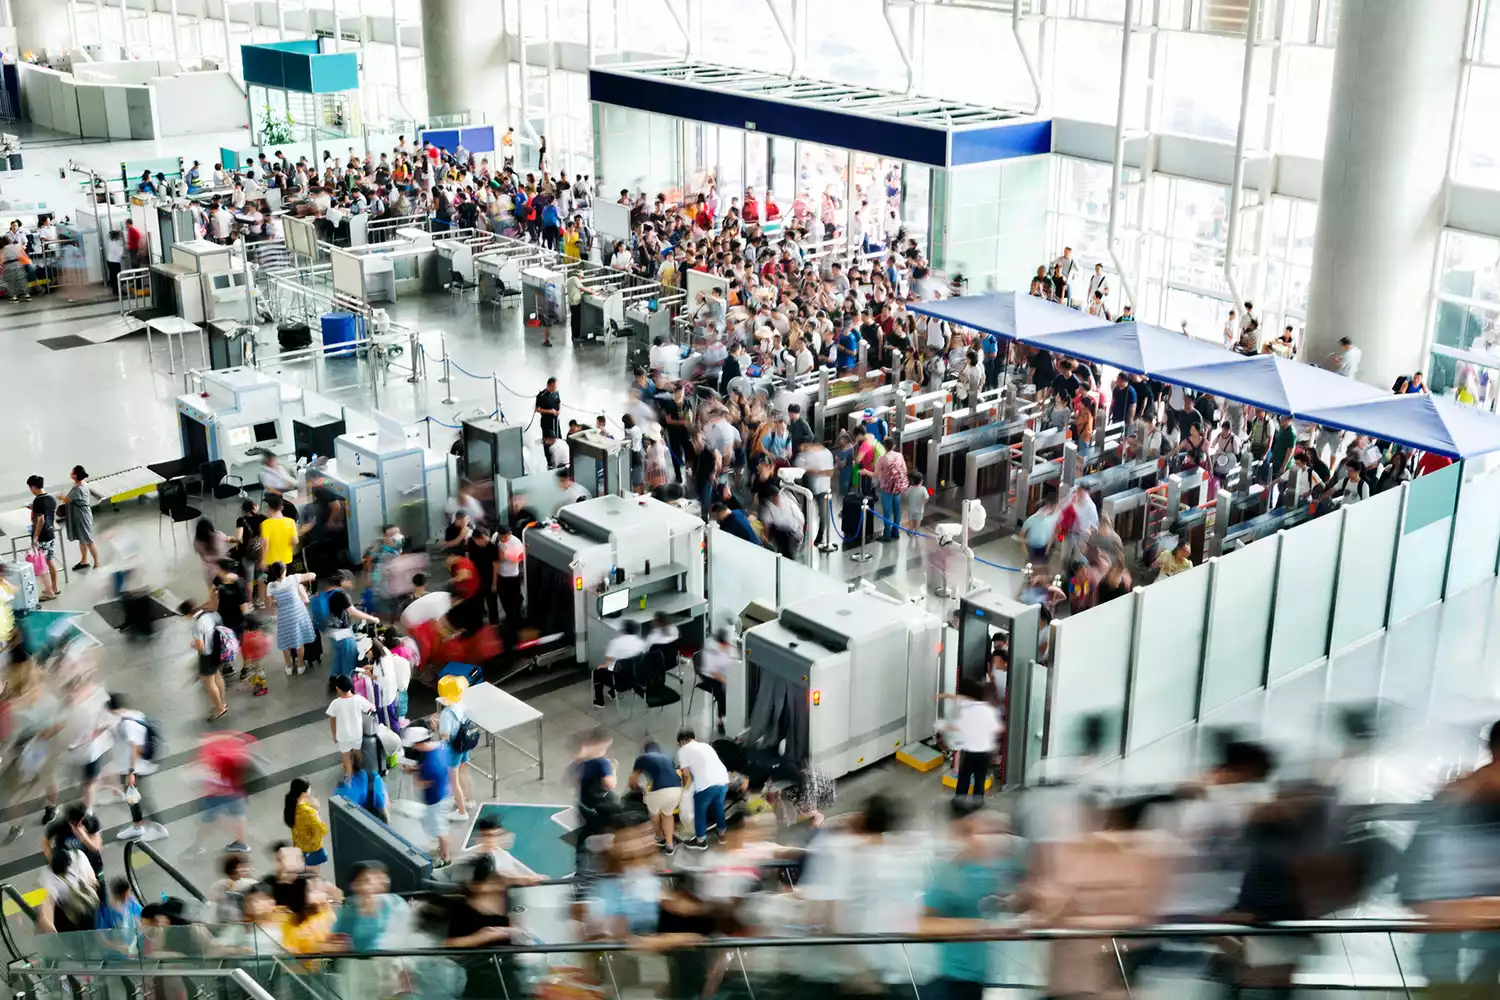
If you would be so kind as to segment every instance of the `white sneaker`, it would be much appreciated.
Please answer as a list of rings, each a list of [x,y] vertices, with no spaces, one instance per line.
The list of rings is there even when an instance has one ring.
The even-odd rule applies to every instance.
[[[453,809],[448,815],[449,818],[453,820],[467,820],[469,817],[467,813],[463,810]]]
[[[144,827],[139,827],[131,826],[117,832],[116,838],[123,841],[136,840],[141,840],[145,839],[147,831]]]
[[[307,669],[305,665],[299,665],[296,669],[296,674],[300,676],[306,673],[306,669]]]
[[[285,666],[285,674],[289,677],[293,675],[294,671],[293,666]]]
[[[144,842],[160,840],[168,838],[170,834],[166,827],[159,823],[153,822],[147,822],[144,827],[144,834],[140,839]]]

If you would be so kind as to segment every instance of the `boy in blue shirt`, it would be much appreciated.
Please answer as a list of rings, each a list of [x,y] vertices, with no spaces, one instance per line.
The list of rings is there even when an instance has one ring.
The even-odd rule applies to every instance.
[[[436,840],[438,858],[433,868],[445,867],[452,863],[448,836],[449,816],[444,804],[449,795],[450,754],[446,743],[438,735],[429,733],[428,738],[412,747],[418,755],[416,783],[421,792],[422,801],[426,808],[423,820],[424,833]]]

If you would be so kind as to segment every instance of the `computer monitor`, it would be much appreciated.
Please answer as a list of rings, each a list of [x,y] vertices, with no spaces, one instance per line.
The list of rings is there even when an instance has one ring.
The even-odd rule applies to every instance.
[[[630,596],[628,589],[622,589],[603,595],[599,599],[599,613],[601,617],[606,617],[623,611],[629,606]]]
[[[240,426],[227,429],[227,443],[232,447],[247,447],[253,442],[253,432],[251,426]]]
[[[276,420],[254,424],[255,442],[260,443],[272,442],[279,439],[279,428]]]

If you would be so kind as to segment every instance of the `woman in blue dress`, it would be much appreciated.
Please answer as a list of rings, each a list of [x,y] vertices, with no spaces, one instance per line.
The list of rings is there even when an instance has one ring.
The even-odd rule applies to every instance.
[[[317,637],[307,607],[308,598],[304,585],[315,580],[315,573],[288,573],[284,562],[277,561],[268,566],[266,592],[273,602],[276,618],[276,636],[278,647],[283,653],[287,675],[304,673],[306,668],[303,659],[305,646]]]

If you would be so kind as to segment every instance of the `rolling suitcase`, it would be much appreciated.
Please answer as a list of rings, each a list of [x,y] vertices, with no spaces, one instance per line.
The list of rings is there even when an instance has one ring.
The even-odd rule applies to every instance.
[[[40,606],[40,593],[34,568],[22,559],[6,565],[6,578],[15,592],[11,601],[13,611],[18,612],[37,610]]]
[[[840,514],[839,531],[844,549],[857,547],[861,542],[860,536],[861,526],[862,504],[866,498],[855,491],[843,496]],[[875,517],[872,513],[864,518],[863,532],[865,541],[873,540]]]
[[[279,347],[285,351],[297,350],[310,347],[312,343],[312,336],[310,327],[305,323],[297,322],[278,325],[277,335]]]

